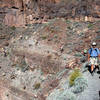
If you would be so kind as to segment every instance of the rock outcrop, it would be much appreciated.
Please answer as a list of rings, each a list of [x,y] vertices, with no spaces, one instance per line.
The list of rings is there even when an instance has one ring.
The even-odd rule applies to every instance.
[[[14,9],[12,9],[7,13],[6,14],[4,19],[4,23],[9,26],[14,26],[19,27],[22,26],[20,27],[25,26],[26,21],[25,23],[25,17],[23,13],[18,10]]]
[[[100,17],[100,5],[99,0],[78,0],[80,1],[72,0],[73,1],[65,0],[66,1],[62,0],[5,0],[1,0],[0,3],[0,21],[2,21],[7,25],[20,27],[21,26],[25,26],[26,24],[39,23],[45,22],[49,19],[51,19],[57,17],[74,18],[80,20],[91,21],[95,20]]]

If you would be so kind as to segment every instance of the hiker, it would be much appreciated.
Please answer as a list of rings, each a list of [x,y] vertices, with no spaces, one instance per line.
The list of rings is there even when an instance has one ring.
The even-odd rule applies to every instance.
[[[99,67],[97,61],[98,63],[98,57],[100,61],[100,52],[98,48],[95,47],[97,46],[96,42],[93,42],[92,45],[93,46],[89,49],[88,54],[88,62],[90,62],[91,66],[91,73],[92,75],[96,67],[97,68],[98,68],[99,71]]]

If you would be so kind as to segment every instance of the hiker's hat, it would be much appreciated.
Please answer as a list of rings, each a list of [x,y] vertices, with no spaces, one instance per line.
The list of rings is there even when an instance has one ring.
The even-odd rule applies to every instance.
[[[96,46],[97,45],[95,41],[94,43],[93,41],[92,46]]]

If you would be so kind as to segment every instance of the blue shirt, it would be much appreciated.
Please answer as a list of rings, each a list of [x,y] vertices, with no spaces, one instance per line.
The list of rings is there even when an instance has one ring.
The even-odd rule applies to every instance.
[[[89,48],[89,53],[91,57],[97,57],[100,53],[99,49],[97,48],[91,48],[90,50]]]

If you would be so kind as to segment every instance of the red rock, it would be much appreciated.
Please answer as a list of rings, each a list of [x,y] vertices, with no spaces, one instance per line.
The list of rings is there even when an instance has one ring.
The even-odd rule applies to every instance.
[[[90,6],[94,9],[88,10],[86,6],[86,11],[90,10],[89,11],[90,13],[90,17],[84,16],[88,13],[82,10],[82,7],[87,4],[85,1],[79,2],[75,1],[77,0],[69,1],[67,2],[66,0],[62,2],[61,0],[3,0],[1,1],[0,2],[0,8],[6,8],[4,12],[8,13],[5,16],[5,21],[4,21],[6,25],[13,26],[24,26],[27,21],[27,24],[46,22],[47,22],[48,17],[49,18],[60,17],[71,18],[73,16],[76,20],[78,17],[78,20],[85,21],[92,21],[96,20],[96,18],[100,17],[100,13],[99,11],[100,7],[97,2],[98,2],[100,1],[89,2],[89,0],[87,0],[88,4],[88,6]],[[11,9],[17,9],[20,11],[17,13],[13,14],[13,11],[8,11],[9,7]],[[63,9],[60,7],[63,7],[64,11],[64,12],[59,10]],[[79,14],[76,12],[80,11],[80,14]],[[86,14],[85,13],[83,17],[83,12],[85,12]],[[27,17],[28,15],[29,19],[28,21]],[[80,3],[82,4],[80,7]],[[21,13],[22,11],[23,13],[23,14]],[[33,14],[34,16],[34,17],[32,16]],[[63,12],[63,14],[61,13]]]
[[[26,25],[25,24],[25,18],[23,14],[18,10],[12,10],[11,12],[6,14],[4,19],[4,23],[9,26],[17,26],[18,27]]]

